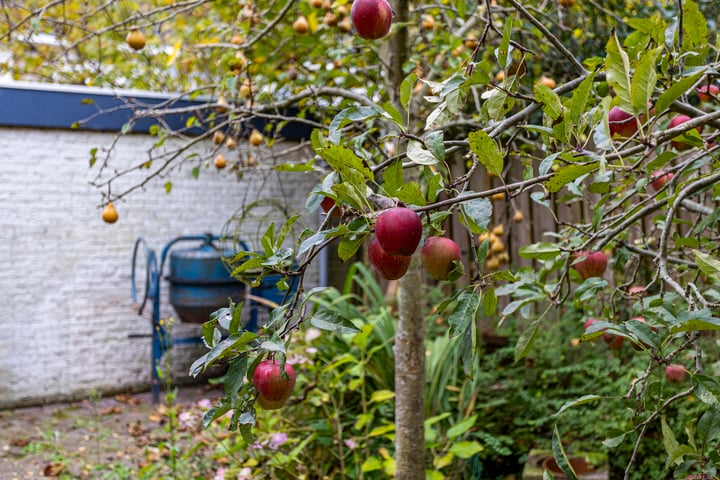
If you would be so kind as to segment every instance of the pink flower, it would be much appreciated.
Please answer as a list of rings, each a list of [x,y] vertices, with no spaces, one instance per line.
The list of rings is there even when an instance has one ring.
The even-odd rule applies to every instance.
[[[203,399],[202,399],[197,402],[197,406],[204,409],[210,408],[212,405],[212,403],[210,399],[205,398]]]
[[[277,450],[281,445],[287,442],[288,438],[286,433],[282,432],[280,433],[274,433],[270,435],[269,444],[269,448],[273,450]]]
[[[225,478],[225,469],[224,467],[220,467],[217,471],[215,475],[214,480],[224,480]]]
[[[195,417],[192,413],[185,411],[178,413],[178,427],[181,429],[188,429],[194,427],[195,423]]]
[[[356,448],[357,445],[356,444],[352,439],[346,439],[344,442],[344,443],[348,448],[352,450]]]

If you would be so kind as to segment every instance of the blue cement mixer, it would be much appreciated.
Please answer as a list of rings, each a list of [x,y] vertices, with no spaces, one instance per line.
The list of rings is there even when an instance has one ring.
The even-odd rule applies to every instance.
[[[250,313],[244,328],[253,331],[257,331],[260,308],[269,309],[283,302],[288,292],[281,292],[274,286],[280,279],[279,275],[265,276],[257,287],[249,287],[251,279],[244,283],[231,276],[222,259],[223,255],[215,243],[220,237],[210,234],[178,237],[166,244],[162,250],[159,262],[155,251],[149,248],[142,236],[136,240],[133,252],[131,278],[131,292],[134,309],[141,315],[148,301],[152,299],[152,334],[131,334],[130,337],[152,337],[151,385],[153,402],[158,403],[161,389],[160,375],[158,369],[161,358],[173,345],[200,343],[201,337],[172,338],[160,315],[162,274],[169,254],[169,274],[166,278],[169,284],[169,302],[182,322],[200,324],[208,321],[211,313],[220,308],[228,306],[230,298],[234,302],[244,301]],[[141,250],[146,260],[143,297],[138,296],[136,267]],[[177,244],[195,242],[193,248],[173,249]],[[239,247],[248,250],[245,242],[238,242]]]

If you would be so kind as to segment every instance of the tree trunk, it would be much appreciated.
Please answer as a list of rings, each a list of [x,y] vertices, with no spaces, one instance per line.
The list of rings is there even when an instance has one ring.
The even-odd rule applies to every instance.
[[[396,480],[423,480],[425,476],[424,454],[425,450],[424,433],[424,327],[420,258],[415,254],[407,273],[400,279],[399,300],[399,319],[394,349],[395,361],[395,384],[396,404],[395,411],[396,433],[395,445],[396,449]]]
[[[399,281],[399,319],[394,349],[395,363],[395,413],[396,435],[395,446],[396,480],[425,480],[424,405],[424,325],[422,293],[422,275],[419,257],[415,254],[407,273]],[[407,27],[401,26],[395,31],[389,42],[386,58],[386,62],[389,67],[388,78],[388,90],[395,108],[402,112],[403,108],[399,101],[400,86],[405,74],[402,67],[408,61],[408,38]],[[391,2],[395,14],[394,21],[395,25],[406,25],[409,18],[409,0],[395,0]],[[410,169],[406,174],[406,181],[418,181],[419,175],[415,169]],[[412,130],[412,119],[407,128]]]

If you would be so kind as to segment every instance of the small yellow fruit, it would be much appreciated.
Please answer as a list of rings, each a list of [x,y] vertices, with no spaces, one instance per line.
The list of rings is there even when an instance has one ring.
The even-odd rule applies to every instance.
[[[556,87],[556,81],[552,78],[548,76],[544,75],[541,75],[537,81],[536,83],[539,85],[543,85],[551,89],[555,89]]]
[[[264,142],[264,137],[262,133],[256,129],[253,129],[253,130],[249,138],[249,143],[254,146],[259,146],[263,144]]]
[[[501,82],[505,80],[505,72],[504,70],[500,70],[495,76],[495,80],[498,82]]]
[[[229,136],[226,139],[225,144],[227,148],[232,150],[233,149],[237,148],[238,145],[236,140],[233,137]]]
[[[347,16],[348,10],[347,12],[347,8],[345,5],[342,5],[338,6],[336,10],[335,10],[337,15],[341,20],[345,18]]]
[[[493,253],[500,253],[505,252],[505,247],[504,243],[500,240],[497,240],[491,244],[490,249]]]
[[[107,223],[111,224],[115,223],[118,219],[118,214],[112,202],[108,202],[107,206],[105,208],[102,213],[102,219]]]
[[[490,196],[491,199],[496,201],[505,199],[505,193],[504,192],[500,192]]]
[[[576,2],[576,0],[559,0],[559,3],[562,7],[567,8],[571,8]]]
[[[486,260],[486,266],[489,270],[493,271],[498,269],[500,266],[500,261],[497,259],[499,258],[491,257]]]
[[[322,7],[323,3],[323,0],[310,0],[311,7],[318,8]]]
[[[244,42],[244,38],[242,35],[238,34],[235,34],[231,37],[230,42],[230,43],[236,45],[240,45]]]
[[[239,95],[243,98],[247,97],[252,93],[252,89],[250,84],[247,80],[241,86],[239,90]]]
[[[218,113],[223,114],[227,113],[230,106],[230,105],[223,94],[220,94],[217,101],[218,108],[217,106],[216,110]]]
[[[469,34],[464,41],[464,46],[469,49],[473,50],[478,46],[478,42],[477,37],[473,34]]]
[[[305,16],[299,16],[293,24],[293,28],[295,32],[302,35],[308,33],[310,29],[309,23]]]
[[[481,243],[488,239],[489,237],[489,233],[487,232],[482,232],[478,237],[478,242]]]
[[[324,23],[328,26],[333,27],[338,25],[339,21],[338,16],[333,12],[332,11],[328,11],[325,16],[324,19]]]
[[[505,252],[502,252],[497,256],[498,260],[502,263],[508,263],[509,261],[509,255],[507,251],[503,251]]]
[[[215,131],[213,135],[213,143],[219,145],[223,143],[225,139],[225,134],[220,131]]]
[[[433,30],[435,27],[435,20],[433,16],[431,15],[424,15],[422,19],[421,26],[422,29],[427,30]]]
[[[518,210],[514,213],[513,217],[513,221],[517,223],[521,223],[524,219],[524,215],[522,211]]]
[[[493,233],[498,236],[502,236],[504,233],[504,226],[503,224],[499,224],[492,229],[492,233]]]
[[[142,50],[146,44],[146,39],[144,34],[138,28],[132,28],[126,37],[126,41],[129,46],[133,49],[137,51]]]
[[[491,232],[488,235],[488,239],[490,244],[494,243],[499,240],[498,236]]]
[[[215,157],[214,161],[214,165],[218,170],[223,169],[227,166],[227,162],[225,156],[220,153]]]
[[[256,164],[257,163],[255,159],[252,155],[249,155],[247,158],[246,163],[248,167],[254,167]]]
[[[338,27],[340,31],[344,33],[348,33],[352,31],[352,23],[350,17],[345,17],[338,23]]]

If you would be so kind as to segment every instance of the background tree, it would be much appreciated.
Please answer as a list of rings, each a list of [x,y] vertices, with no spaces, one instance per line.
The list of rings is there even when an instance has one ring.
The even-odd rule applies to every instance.
[[[632,438],[635,448],[624,475],[629,478],[645,433],[669,406],[694,394],[709,406],[697,419],[699,444],[680,445],[667,429],[669,463],[678,465],[678,471],[715,473],[717,459],[705,448],[715,442],[720,383],[703,367],[703,332],[720,329],[715,281],[718,275],[716,214],[718,97],[712,94],[718,65],[716,31],[717,3],[686,0],[628,5],[624,2],[476,2],[464,1],[394,3],[396,18],[388,40],[368,41],[356,37],[346,20],[351,2],[290,1],[139,4],[111,2],[97,6],[62,1],[46,4],[4,5],[5,25],[0,34],[11,54],[8,66],[16,77],[112,86],[132,86],[211,96],[186,127],[205,129],[200,138],[165,129],[160,121],[155,132],[161,141],[176,137],[184,143],[137,163],[150,179],[182,164],[199,162],[187,149],[217,132],[244,140],[248,121],[257,118],[283,123],[291,116],[315,127],[311,143],[316,156],[302,165],[280,166],[281,170],[320,170],[326,178],[309,197],[308,208],[317,208],[324,197],[332,198],[343,216],[339,226],[326,221],[317,232],[307,232],[288,252],[283,237],[290,227],[268,231],[264,250],[238,256],[236,274],[255,267],[286,273],[299,289],[256,336],[238,326],[239,306],[217,316],[204,327],[211,353],[197,361],[195,373],[220,359],[230,364],[228,396],[208,416],[208,420],[234,410],[233,424],[248,436],[255,417],[253,385],[239,381],[268,353],[283,361],[285,340],[304,320],[337,331],[355,328],[338,312],[311,308],[312,291],[303,290],[303,270],[332,239],[339,238],[339,257],[348,260],[371,234],[378,211],[402,202],[421,214],[426,235],[445,231],[451,218],[462,223],[471,249],[465,277],[437,308],[448,316],[451,336],[461,338],[461,354],[467,375],[471,377],[478,350],[477,318],[497,313],[501,322],[513,320],[523,330],[514,355],[518,361],[531,351],[536,337],[556,309],[572,301],[591,321],[584,338],[620,338],[636,346],[647,359],[647,370],[632,382],[624,398],[636,400],[633,426],[608,441],[615,445]],[[551,240],[524,246],[519,255],[534,262],[533,268],[500,268],[488,232],[494,198],[505,197],[510,208],[528,195],[533,203],[550,208],[558,224]],[[687,350],[694,355],[693,387],[671,397],[655,387],[655,375]],[[98,186],[108,191],[107,201],[121,198],[133,189],[109,192],[109,186],[127,172],[113,173],[109,153],[98,165]],[[398,436],[397,476],[419,479],[417,452],[403,453]],[[159,118],[178,110],[171,102],[157,109],[136,108],[136,118]],[[420,291],[418,270],[412,269],[402,281],[404,295]],[[146,43],[140,51],[124,44],[127,34],[135,29],[144,33]],[[401,319],[414,319],[415,298],[401,299]],[[560,217],[554,205],[580,205],[580,216]],[[494,188],[473,189],[475,179],[486,175],[497,178]],[[606,398],[589,393],[563,410]],[[230,330],[231,342],[217,343],[219,324]],[[412,394],[398,390],[398,412]],[[563,466],[562,443],[555,439],[557,461]],[[299,269],[289,271],[286,260],[299,257]],[[696,95],[703,86],[710,95]]]

